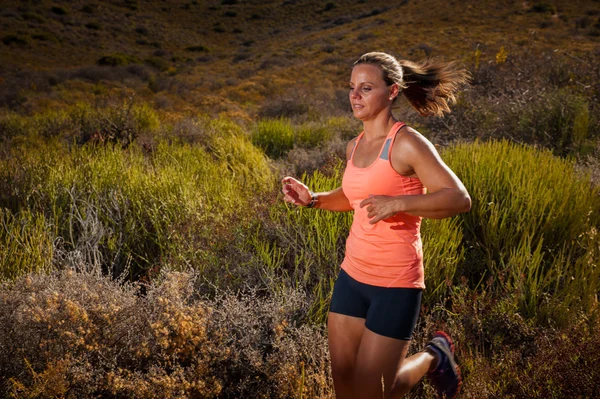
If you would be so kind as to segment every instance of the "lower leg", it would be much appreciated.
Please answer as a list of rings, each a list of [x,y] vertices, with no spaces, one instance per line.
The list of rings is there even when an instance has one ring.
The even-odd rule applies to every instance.
[[[386,388],[386,398],[400,398],[412,389],[422,378],[426,373],[433,370],[437,364],[437,359],[431,352],[423,351],[406,358],[401,364],[401,367],[397,371],[389,390]]]

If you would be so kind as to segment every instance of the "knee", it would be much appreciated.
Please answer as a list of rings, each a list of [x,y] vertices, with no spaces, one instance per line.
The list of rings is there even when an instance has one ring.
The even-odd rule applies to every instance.
[[[354,379],[355,370],[355,366],[354,362],[347,361],[343,361],[333,362],[332,360],[332,377],[336,380],[349,382]]]
[[[386,393],[386,398],[399,398],[404,396],[412,388],[409,381],[407,379],[403,378],[399,375],[397,375],[391,385],[390,389]]]

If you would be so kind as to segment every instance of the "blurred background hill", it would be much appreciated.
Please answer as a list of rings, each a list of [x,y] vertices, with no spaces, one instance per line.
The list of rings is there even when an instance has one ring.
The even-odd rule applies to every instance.
[[[39,1],[4,1],[0,14],[0,90],[0,106],[23,112],[30,112],[49,103],[59,105],[83,99],[89,100],[108,91],[135,90],[137,96],[154,102],[155,106],[170,111],[202,112],[215,115],[221,112],[238,113],[255,116],[264,104],[278,98],[329,110],[345,110],[345,88],[351,62],[365,51],[383,50],[403,58],[418,59],[428,56],[460,61],[467,67],[494,62],[501,49],[509,60],[523,54],[544,53],[575,58],[598,51],[600,36],[600,2],[590,0],[560,1],[477,1],[401,0],[383,1],[341,0],[326,2],[302,0],[262,1],[222,0],[212,1]]]

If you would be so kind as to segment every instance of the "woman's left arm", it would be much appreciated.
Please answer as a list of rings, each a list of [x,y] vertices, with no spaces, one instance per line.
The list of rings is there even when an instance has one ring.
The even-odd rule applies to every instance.
[[[363,201],[360,206],[367,207],[368,215],[371,224],[390,217],[397,213],[402,212],[415,216],[437,219],[447,218],[463,212],[469,211],[471,206],[471,199],[464,185],[449,167],[443,162],[434,146],[424,136],[409,128],[402,135],[398,135],[394,144],[392,154],[392,166],[404,175],[418,177],[429,192],[423,195],[407,195],[393,196],[373,195]]]

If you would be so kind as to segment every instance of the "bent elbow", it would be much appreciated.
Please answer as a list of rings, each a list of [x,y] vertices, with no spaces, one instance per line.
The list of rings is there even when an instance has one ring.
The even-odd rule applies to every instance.
[[[463,199],[463,204],[461,212],[463,213],[465,212],[469,212],[471,208],[472,204],[471,197],[467,194],[469,193],[465,193]]]

